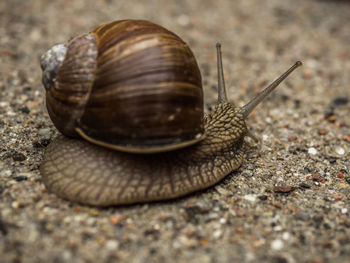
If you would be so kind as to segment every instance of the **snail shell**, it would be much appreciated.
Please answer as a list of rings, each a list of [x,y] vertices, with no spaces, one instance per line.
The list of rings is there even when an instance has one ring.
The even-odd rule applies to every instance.
[[[218,55],[218,103],[210,114],[203,115],[203,94],[201,84],[201,76],[195,59],[190,49],[178,36],[162,27],[147,21],[124,20],[109,23],[101,26],[89,33],[75,37],[66,43],[55,46],[42,56],[41,60],[48,112],[57,129],[64,134],[55,139],[47,148],[40,169],[43,181],[48,190],[66,199],[90,205],[103,206],[171,199],[211,186],[240,166],[243,159],[243,145],[245,136],[255,137],[247,130],[245,120],[253,109],[287,77],[301,62],[297,63],[242,108],[236,107],[227,101],[222,67],[220,45],[217,45]]]
[[[151,152],[168,150],[195,143],[203,137],[203,95],[200,72],[196,61],[192,52],[185,42],[173,33],[160,26],[147,21],[129,20],[111,22],[101,26],[89,33],[75,37],[66,43],[55,46],[42,57],[43,82],[47,92],[46,99],[47,108],[50,116],[57,129],[67,136],[74,137],[83,137],[98,144],[115,149],[132,152]]]

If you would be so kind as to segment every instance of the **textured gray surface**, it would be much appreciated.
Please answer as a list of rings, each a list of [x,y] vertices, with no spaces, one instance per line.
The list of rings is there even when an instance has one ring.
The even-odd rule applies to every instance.
[[[161,262],[191,261],[212,262],[240,261],[245,262],[350,262],[350,253],[350,185],[349,156],[350,128],[349,116],[350,82],[350,6],[349,1],[280,1],[276,0],[262,1],[141,1],[20,1],[6,0],[0,2],[0,191],[0,262],[84,262],[88,261]],[[221,41],[223,48],[223,59],[228,97],[240,106],[300,58],[305,65],[295,73],[265,102],[249,118],[247,126],[261,138],[261,143],[257,145],[248,140],[244,163],[240,169],[209,190],[169,202],[100,209],[82,206],[59,199],[45,190],[38,169],[45,147],[57,134],[45,110],[39,62],[39,56],[52,45],[89,30],[104,22],[124,18],[136,18],[149,19],[166,27],[181,36],[191,47],[199,63],[203,78],[206,106],[212,106],[216,99],[216,64],[215,41]]]

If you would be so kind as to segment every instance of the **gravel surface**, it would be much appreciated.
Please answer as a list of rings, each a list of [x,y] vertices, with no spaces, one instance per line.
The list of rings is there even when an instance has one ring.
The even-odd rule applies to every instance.
[[[350,118],[350,1],[295,0],[291,1],[269,0],[166,1],[68,0],[47,1],[43,0],[1,0],[0,8],[0,262],[266,262],[287,263],[300,262],[350,262]],[[250,129],[262,139],[258,145],[247,139],[245,160],[241,168],[210,189],[174,201],[101,209],[84,206],[59,199],[44,188],[38,168],[45,148],[58,133],[49,119],[44,104],[44,95],[38,58],[48,48],[73,36],[90,30],[103,22],[127,18],[147,19],[160,24],[177,33],[190,45],[197,58],[202,73],[207,109],[216,103],[216,63],[215,42],[222,42],[226,82],[230,99],[241,106],[297,60],[302,60],[304,64],[266,101],[253,113],[248,122]]]

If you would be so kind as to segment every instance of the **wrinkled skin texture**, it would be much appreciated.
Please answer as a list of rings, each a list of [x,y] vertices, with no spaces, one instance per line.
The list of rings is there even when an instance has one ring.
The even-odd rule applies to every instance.
[[[240,166],[243,158],[242,145],[247,129],[239,108],[234,108],[230,103],[221,103],[204,118],[205,139],[194,145],[179,150],[155,154],[132,154],[109,150],[82,140],[60,136],[53,141],[47,149],[40,169],[44,183],[48,190],[66,199],[89,205],[104,206],[145,202],[170,199],[188,194],[195,191],[206,188],[216,183]]]

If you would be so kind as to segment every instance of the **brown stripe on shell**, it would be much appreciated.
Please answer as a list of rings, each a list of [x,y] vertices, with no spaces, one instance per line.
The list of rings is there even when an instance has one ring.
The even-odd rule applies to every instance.
[[[156,34],[166,33],[166,34],[175,36],[178,39],[183,42],[177,35],[161,26],[148,21],[142,20],[121,20],[119,21],[115,21],[102,25],[95,29],[92,33],[96,35],[97,39],[99,39],[99,54],[103,54],[104,52],[108,50],[116,44],[120,42],[124,39],[132,37],[135,35],[143,35],[151,33]]]
[[[114,89],[104,89],[103,92],[98,92],[94,93],[91,101],[89,105],[96,107],[102,106],[109,101],[114,100],[113,98],[118,100],[131,99],[136,96],[137,97],[141,97],[147,95],[159,95],[165,93],[167,93],[167,89],[172,91],[169,93],[178,94],[185,94],[188,96],[193,96],[195,97],[201,94],[201,90],[197,86],[190,83],[182,82],[160,82],[156,85],[152,83],[150,84],[139,84],[138,86],[128,85],[119,85]]]
[[[52,88],[47,92],[46,101],[48,112],[56,127],[59,131],[68,136],[77,136],[75,130],[76,122],[82,115],[91,91],[94,79],[96,67],[97,47],[97,41],[93,34],[84,34],[74,38],[67,43],[67,50],[66,55],[57,75],[57,78]]]
[[[116,55],[112,56],[113,58],[105,61],[98,59],[99,67],[95,86],[98,87],[94,92],[102,92],[104,89],[111,88],[107,86],[123,82],[128,84],[135,83],[156,83],[160,81],[177,81],[188,82],[197,85],[201,82],[200,74],[197,70],[197,64],[190,53],[186,53],[180,50],[186,49],[184,45],[177,48],[171,48],[163,47],[159,44],[155,47],[151,47],[146,50],[142,50],[129,55],[129,56],[120,58]],[[199,84],[198,89],[202,88]]]

